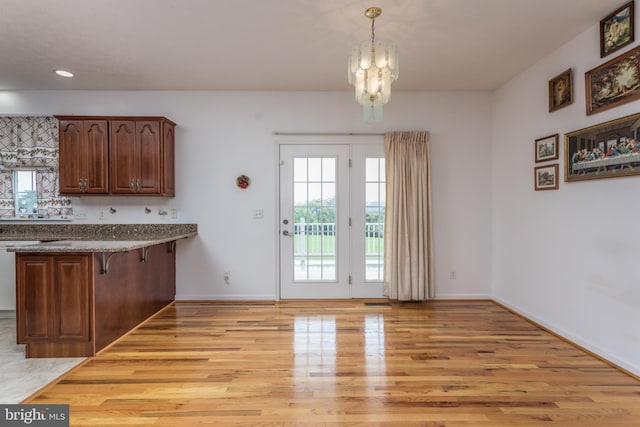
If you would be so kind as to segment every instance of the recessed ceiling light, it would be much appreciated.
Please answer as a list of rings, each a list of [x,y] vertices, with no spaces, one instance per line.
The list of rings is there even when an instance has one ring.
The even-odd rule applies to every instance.
[[[68,71],[64,70],[57,70],[54,72],[60,76],[67,77],[74,77],[74,74]]]

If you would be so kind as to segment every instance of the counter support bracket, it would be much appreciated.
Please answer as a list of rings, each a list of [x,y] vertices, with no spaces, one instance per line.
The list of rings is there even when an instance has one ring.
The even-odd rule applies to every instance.
[[[176,242],[174,239],[173,241],[169,242],[168,251],[168,253],[173,253],[175,252]]]
[[[101,273],[102,274],[107,275],[109,270],[109,263],[112,256],[116,254],[116,252],[104,253],[106,252],[101,252],[100,255],[102,264]]]

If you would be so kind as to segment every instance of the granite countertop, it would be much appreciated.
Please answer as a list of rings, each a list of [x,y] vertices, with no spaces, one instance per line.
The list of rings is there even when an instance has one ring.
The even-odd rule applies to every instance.
[[[12,227],[6,226],[0,230],[0,241],[29,241],[29,243],[11,245],[6,247],[7,252],[19,252],[23,253],[44,252],[123,252],[187,238],[197,235],[197,224],[125,224],[113,225],[93,224],[71,225],[25,225],[18,227]]]

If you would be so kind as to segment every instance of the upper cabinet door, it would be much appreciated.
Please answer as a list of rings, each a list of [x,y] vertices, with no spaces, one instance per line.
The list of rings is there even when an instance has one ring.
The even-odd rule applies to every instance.
[[[128,120],[115,120],[111,122],[110,155],[110,163],[111,193],[130,194],[136,192],[137,186],[136,177],[138,177],[139,165],[139,158],[136,140],[136,122]]]
[[[61,194],[78,194],[83,193],[84,181],[85,177],[84,168],[87,163],[83,162],[84,150],[83,137],[84,139],[83,120],[60,120],[59,125],[59,182]]]
[[[175,196],[175,168],[174,164],[175,140],[175,125],[166,121],[162,123],[163,129],[163,173],[164,171],[163,180],[163,186],[162,191],[163,195],[173,197]]]
[[[87,167],[86,176],[88,179],[85,183],[85,192],[93,194],[105,194],[109,192],[108,151],[108,138],[109,136],[107,120],[85,120],[84,125],[86,163]]]
[[[59,160],[60,194],[104,194],[108,193],[108,120],[61,120],[59,124]]]
[[[112,193],[157,195],[161,194],[162,172],[161,168],[162,162],[162,136],[160,132],[160,121],[113,120],[111,124],[111,169]]]
[[[139,158],[139,167],[136,179],[136,188],[138,193],[145,194],[160,194],[162,181],[162,138],[159,121],[138,121],[136,124],[136,134]]]

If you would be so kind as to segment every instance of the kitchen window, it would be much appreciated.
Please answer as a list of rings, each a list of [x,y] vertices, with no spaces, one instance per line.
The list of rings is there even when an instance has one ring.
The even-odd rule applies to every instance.
[[[0,117],[0,219],[66,219],[73,215],[70,199],[59,195],[58,171],[59,167],[58,146],[58,121],[52,116],[13,116],[9,117]]]

